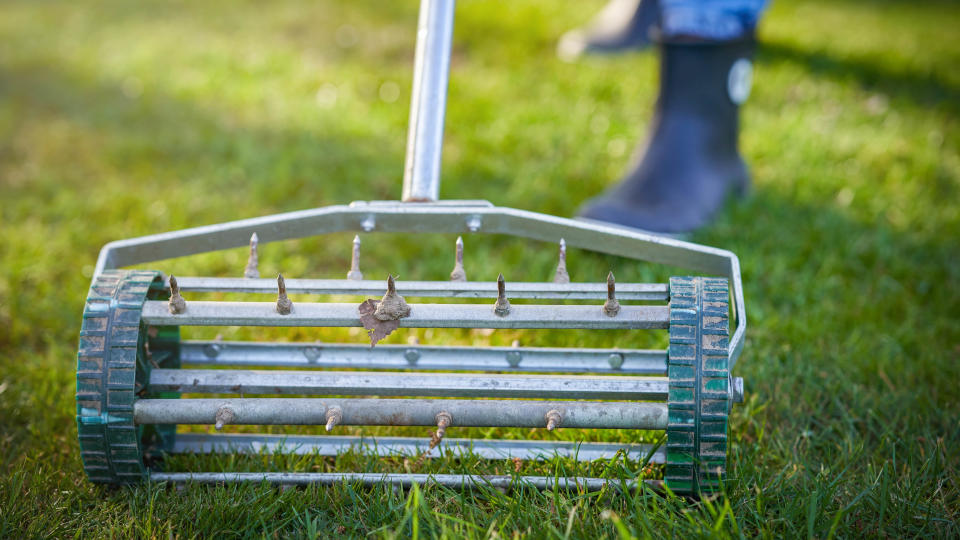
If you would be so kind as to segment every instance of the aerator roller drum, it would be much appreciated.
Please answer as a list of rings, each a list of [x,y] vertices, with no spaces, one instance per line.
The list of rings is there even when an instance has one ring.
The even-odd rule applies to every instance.
[[[421,0],[402,201],[362,201],[228,222],[108,243],[99,254],[84,312],[77,366],[77,422],[84,469],[94,483],[121,484],[140,481],[212,483],[250,481],[292,484],[351,482],[405,486],[421,482],[462,488],[479,483],[505,488],[517,482],[542,489],[559,486],[589,490],[663,482],[676,493],[698,495],[718,489],[725,470],[727,415],[731,402],[742,400],[742,383],[729,377],[744,344],[746,317],[739,263],[735,253],[594,221],[572,220],[470,200],[438,201],[440,160],[453,19],[453,0]],[[350,450],[377,456],[414,456],[416,468],[427,457],[470,454],[486,459],[542,460],[557,457],[587,461],[624,456],[629,460],[666,465],[664,480],[492,476],[464,474],[383,474],[372,471],[296,472],[161,471],[162,456],[188,453],[278,453],[335,456]],[[453,270],[445,281],[375,280],[361,270],[361,234],[504,235],[559,246],[557,265],[550,282],[518,282],[489,268],[471,268],[463,237],[456,239]],[[517,343],[498,347],[376,343],[402,328],[579,330],[613,337],[610,348],[532,347]],[[337,233],[350,233],[351,265],[345,279],[316,279],[270,273],[261,278],[259,245]],[[369,343],[272,342],[180,340],[180,329],[191,326],[364,327]],[[666,446],[553,440],[459,439],[445,436],[462,427],[532,428],[547,431],[587,428],[666,432]],[[631,260],[684,268],[707,277],[673,278],[669,284],[616,282],[613,272],[578,281],[575,266],[567,267],[567,246]],[[218,250],[249,248],[248,264],[231,277],[164,276],[159,272],[121,269]],[[603,331],[669,331],[669,350],[621,349],[623,334]],[[422,437],[384,437],[342,433],[344,426],[422,426]],[[234,425],[316,426],[296,435],[231,433]],[[175,433],[178,425],[207,425],[225,433]],[[244,301],[219,302],[199,298],[204,293],[222,293]],[[301,295],[332,296],[341,302],[306,300]],[[728,339],[730,300],[737,325]]]
[[[176,426],[136,426],[133,417],[133,405],[137,397],[178,397],[176,393],[146,394],[144,383],[154,367],[179,368],[179,328],[159,326],[147,329],[141,321],[141,310],[145,301],[169,298],[160,273],[149,271],[104,271],[94,279],[84,309],[77,364],[77,422],[82,461],[89,479],[94,482],[115,484],[138,482],[145,475],[145,449],[161,450],[170,442]]]
[[[672,490],[682,493],[705,493],[717,490],[724,476],[727,446],[727,418],[731,403],[730,380],[728,366],[728,285],[725,279],[675,277],[670,279],[670,319],[668,361],[669,388],[668,409],[666,483]]]
[[[108,270],[95,277],[86,305],[80,339],[77,379],[78,431],[85,470],[92,481],[115,484],[136,482],[151,474],[156,479],[192,479],[189,473],[147,473],[164,453],[287,451],[334,455],[346,450],[376,448],[380,455],[431,453],[438,444],[445,451],[477,453],[483,457],[537,459],[558,455],[584,460],[611,457],[619,446],[600,443],[575,444],[539,441],[441,440],[450,426],[489,426],[537,428],[667,429],[666,453],[646,445],[623,446],[636,457],[666,464],[665,483],[676,493],[695,495],[717,490],[725,468],[727,412],[735,393],[728,374],[728,292],[725,278],[672,278],[662,297],[669,307],[619,305],[611,273],[604,289],[577,282],[569,290],[606,302],[589,306],[543,306],[552,314],[538,321],[541,306],[521,305],[497,313],[497,305],[507,304],[503,277],[498,278],[496,305],[464,305],[447,315],[423,316],[444,304],[407,304],[409,325],[436,327],[480,327],[494,324],[509,328],[670,328],[668,351],[526,348],[405,347],[400,357],[389,346],[309,345],[239,342],[179,342],[179,325],[236,325],[239,312],[255,313],[239,321],[259,326],[285,325],[299,311],[302,326],[359,325],[341,314],[342,304],[302,303],[283,313],[272,303],[185,302],[172,276],[169,289],[158,272]],[[340,425],[437,425],[437,432],[429,439],[239,435],[175,435],[176,424],[215,424],[218,430],[229,424],[290,425],[325,425],[328,432]],[[229,366],[263,365],[269,367],[305,365],[314,368],[363,367],[423,370],[448,369],[453,373],[364,372],[196,369],[179,369],[182,351],[190,364]],[[379,396],[375,399],[259,398],[257,394]],[[567,295],[550,284],[517,284],[548,298]],[[186,387],[194,394],[240,394],[239,398],[180,399],[177,392]],[[209,289],[216,278],[182,278],[188,290]],[[253,476],[204,472],[197,479],[252,480]],[[650,284],[625,284],[632,295],[653,295],[657,287]],[[447,282],[446,296],[477,288],[475,283]],[[443,282],[411,282],[411,290],[439,290]],[[377,475],[344,471],[341,479],[370,481]],[[327,280],[323,286],[353,290],[356,282]],[[571,375],[517,375],[508,372],[566,371]],[[470,477],[439,475],[448,482],[466,482]],[[388,289],[388,296],[408,288],[402,282]],[[461,373],[465,370],[506,371],[498,374]],[[224,278],[219,286],[227,290],[238,285]],[[588,479],[584,486],[603,486],[601,479]],[[260,479],[291,480],[287,475],[265,476]],[[298,482],[309,482],[309,475],[294,475]],[[584,376],[592,371],[617,376]]]

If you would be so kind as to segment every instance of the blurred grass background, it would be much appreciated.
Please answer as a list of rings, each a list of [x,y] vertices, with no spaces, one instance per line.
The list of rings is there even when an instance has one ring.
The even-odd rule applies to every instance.
[[[82,306],[98,249],[110,240],[329,204],[396,198],[400,190],[417,2],[291,2],[3,2],[0,14],[0,537],[414,536],[536,537],[751,536],[779,537],[958,536],[960,441],[960,125],[960,7],[954,2],[776,0],[763,23],[753,93],[743,110],[742,148],[754,173],[754,190],[693,240],[733,250],[741,257],[751,327],[738,374],[746,379],[748,399],[732,413],[731,481],[725,496],[701,506],[651,494],[500,492],[459,493],[437,488],[402,493],[349,486],[280,491],[266,486],[102,489],[85,482],[76,441],[73,400],[76,341]],[[646,128],[657,83],[653,52],[561,63],[553,54],[557,36],[588,18],[603,2],[461,0],[458,5],[444,156],[442,198],[488,199],[496,204],[570,217],[581,202],[617,179]],[[395,272],[407,279],[443,279],[451,267],[452,238],[387,238],[365,240],[363,269],[370,277]],[[555,247],[470,236],[466,263],[471,279],[540,280],[551,276]],[[341,277],[349,265],[349,236],[265,245],[260,270],[296,277]],[[578,251],[569,258],[573,279],[599,282],[611,267],[621,280],[662,279],[672,271]],[[245,250],[155,264],[166,273],[240,275]],[[404,468],[349,456],[336,463],[311,457],[295,464],[304,470]],[[452,342],[538,340],[532,333],[463,333],[445,337]],[[433,462],[423,470],[503,471],[504,464]],[[630,463],[586,465],[591,473],[633,476]],[[595,343],[596,335],[568,333],[550,338],[567,345]],[[530,466],[547,472],[584,470],[560,461]],[[617,346],[646,346],[645,338],[622,335]]]

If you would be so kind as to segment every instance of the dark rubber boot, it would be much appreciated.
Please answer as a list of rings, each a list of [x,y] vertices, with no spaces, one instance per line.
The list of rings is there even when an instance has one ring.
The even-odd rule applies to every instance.
[[[595,53],[615,53],[633,49],[642,49],[651,45],[651,30],[657,27],[659,20],[659,0],[610,0],[606,6],[585,26],[570,31],[563,35],[558,43],[557,54],[561,59],[571,61],[584,54]]]
[[[646,147],[641,160],[620,183],[586,204],[580,213],[581,217],[614,223],[654,232],[671,233],[688,232],[707,224],[722,206],[730,192],[743,194],[749,185],[748,170],[738,151],[738,105],[748,96],[751,71],[750,60],[754,43],[751,38],[732,42],[662,43],[660,91]]]

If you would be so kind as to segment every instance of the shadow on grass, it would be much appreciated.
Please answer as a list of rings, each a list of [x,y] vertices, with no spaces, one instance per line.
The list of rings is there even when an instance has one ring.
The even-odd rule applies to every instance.
[[[852,55],[842,57],[820,50],[810,50],[785,43],[765,39],[760,42],[758,49],[758,61],[767,63],[788,62],[799,66],[815,75],[841,80],[854,80],[865,90],[882,93],[892,97],[910,101],[925,107],[938,107],[955,116],[960,114],[960,89],[946,81],[938,74],[909,68],[893,69],[884,66],[876,59],[868,56]]]
[[[346,126],[332,115],[317,114],[316,129],[274,129],[268,126],[250,126],[229,113],[150,89],[132,91],[122,83],[105,83],[56,66],[0,67],[0,99],[20,106],[18,114],[23,125],[66,121],[74,130],[95,141],[105,141],[102,160],[121,173],[127,168],[134,174],[152,169],[152,174],[138,174],[176,189],[178,182],[206,182],[211,198],[224,190],[250,192],[249,200],[263,208],[303,208],[305,199],[312,205],[343,203],[357,198],[358,191],[366,194],[362,199],[395,198],[399,191],[398,183],[402,165],[401,147],[396,138],[369,132],[359,134],[354,126]],[[23,195],[29,196],[36,184],[21,185]],[[90,188],[96,188],[96,179],[91,179]]]

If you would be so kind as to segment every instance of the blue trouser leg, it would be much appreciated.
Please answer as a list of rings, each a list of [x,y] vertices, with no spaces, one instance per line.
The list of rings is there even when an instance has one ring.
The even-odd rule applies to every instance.
[[[752,33],[769,0],[660,0],[661,16],[661,31],[664,38],[689,37],[721,41],[735,39]]]

